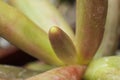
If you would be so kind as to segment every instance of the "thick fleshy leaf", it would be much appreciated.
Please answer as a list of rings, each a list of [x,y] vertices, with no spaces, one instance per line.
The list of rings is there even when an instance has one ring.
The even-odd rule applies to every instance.
[[[12,7],[1,1],[0,2],[0,35],[10,42],[24,51],[35,57],[39,59],[41,59],[51,64],[61,65],[59,64],[63,63],[58,59],[54,53],[54,52],[51,46],[47,35],[43,30],[39,28],[32,22],[21,13],[19,11]]]
[[[73,38],[74,36],[73,32],[72,30],[65,20],[63,18],[59,12],[55,7],[54,5],[53,7],[53,3],[52,5],[49,0],[9,0],[9,3],[14,6],[21,11],[36,24],[45,31],[48,32],[51,26],[58,26],[64,31],[72,38],[75,39]]]
[[[88,64],[96,52],[100,44],[103,37],[105,24],[107,11],[108,4],[107,0],[77,0],[77,16],[76,14],[77,21],[76,26],[77,24],[76,29],[76,43],[77,51],[78,51],[77,53],[79,54],[80,64]]]
[[[101,44],[100,47],[97,52],[94,58],[95,59],[97,59],[101,57],[111,55],[115,53],[115,51],[117,48],[119,40],[119,36],[120,26],[120,0],[108,0],[108,7],[107,18],[105,28],[104,36]]]
[[[120,80],[120,56],[113,56],[109,57],[106,57],[95,60],[92,61],[88,67],[86,71],[84,76],[84,80]]]
[[[80,66],[76,65],[74,66],[70,66],[57,68],[46,72],[32,77],[25,80],[82,80],[82,76],[83,76],[85,70],[85,66]]]
[[[61,60],[67,64],[73,64],[77,63],[77,61],[78,57],[77,59],[76,49],[72,41],[66,33],[59,28],[57,27],[52,27],[49,32],[49,38],[52,46],[56,54]]]

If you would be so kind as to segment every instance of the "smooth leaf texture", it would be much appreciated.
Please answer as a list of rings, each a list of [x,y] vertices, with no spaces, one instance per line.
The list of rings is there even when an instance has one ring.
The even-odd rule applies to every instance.
[[[9,41],[16,46],[29,54],[39,59],[41,59],[51,64],[58,65],[62,64],[62,62],[58,59],[54,53],[54,52],[51,46],[47,35],[43,30],[38,27],[32,22],[27,18],[20,12],[14,8],[1,1],[0,2],[0,35],[5,38],[5,39]]]
[[[51,4],[49,0],[9,0],[9,3],[21,11],[30,19],[41,28],[48,33],[49,29],[53,26],[57,26],[61,28],[63,31],[67,33],[67,35],[69,35],[71,39],[74,39],[74,34],[72,30],[65,20],[64,20],[62,16],[53,4]]]
[[[64,63],[69,64],[76,64],[78,62],[78,58],[76,53],[76,49],[72,41],[68,35],[58,27],[55,26],[53,27],[49,30],[49,38],[52,46],[56,54]]]
[[[110,57],[106,57],[95,60],[93,60],[87,69],[84,76],[84,80],[120,80],[120,56],[112,56]]]
[[[82,80],[82,76],[83,76],[85,70],[85,66],[73,65],[75,66],[69,66],[57,68],[46,72],[32,77],[25,80]]]

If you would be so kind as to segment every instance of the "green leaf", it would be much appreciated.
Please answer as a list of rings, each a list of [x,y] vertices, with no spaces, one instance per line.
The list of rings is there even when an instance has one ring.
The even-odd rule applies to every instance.
[[[16,46],[29,54],[39,59],[41,59],[49,63],[49,64],[60,65],[63,63],[58,59],[53,50],[50,44],[47,34],[41,29],[32,22],[20,12],[14,8],[1,1],[0,2],[0,35],[5,38],[5,39],[9,41]]]
[[[56,67],[59,67],[54,65],[49,65],[43,62],[37,61],[33,61],[35,62],[30,62],[24,65],[24,67],[31,70],[38,71],[42,72],[47,71]]]
[[[101,58],[96,60],[96,59],[91,62],[86,71],[84,77],[85,80],[119,80],[120,78],[120,56],[110,56],[112,57],[107,57]]]
[[[65,20],[64,20],[62,16],[53,4],[50,3],[49,0],[9,0],[9,3],[18,9],[22,12],[31,20],[37,25],[41,28],[48,33],[49,30],[51,26],[58,26],[69,35],[71,39],[74,39],[74,35],[72,30]]]

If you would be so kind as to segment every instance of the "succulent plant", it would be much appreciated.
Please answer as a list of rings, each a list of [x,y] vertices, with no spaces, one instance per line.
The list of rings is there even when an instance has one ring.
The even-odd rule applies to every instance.
[[[5,2],[1,0],[0,3],[0,36],[4,37],[4,38],[17,47],[21,49],[27,53],[39,59],[40,60],[42,60],[51,65],[62,66],[67,66],[56,69],[51,70],[37,76],[34,76],[30,78],[26,79],[27,80],[36,80],[40,79],[45,80],[78,80],[82,79],[84,72],[86,73],[85,78],[87,80],[87,78],[94,71],[90,66],[90,69],[88,65],[94,63],[94,59],[95,60],[104,56],[112,55],[117,45],[119,35],[118,35],[120,15],[119,16],[120,1],[118,0],[77,0],[76,3],[77,7],[76,8],[76,29],[75,34],[68,23],[64,20],[62,16],[54,6],[47,0],[8,0],[8,3],[5,3]],[[92,80],[97,80],[100,78],[93,77]],[[96,60],[95,64],[95,68],[98,62],[99,65],[99,61],[97,62]],[[103,60],[100,59],[101,64]],[[87,71],[84,70],[88,67]],[[113,59],[107,59],[109,60],[107,61],[111,60]],[[103,63],[102,65],[103,65],[107,63]],[[89,80],[91,80],[91,78],[88,79]],[[118,60],[119,62],[119,59],[115,59]]]
[[[112,56],[110,57],[106,57],[102,58],[92,61],[87,69],[87,70],[84,77],[85,79],[86,80],[119,80],[120,78],[120,64],[119,59],[120,61],[120,56]]]

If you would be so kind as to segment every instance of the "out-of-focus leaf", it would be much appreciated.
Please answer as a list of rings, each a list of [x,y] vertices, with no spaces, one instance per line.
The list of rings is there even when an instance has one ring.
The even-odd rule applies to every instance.
[[[13,44],[24,51],[33,56],[39,59],[41,59],[49,63],[49,64],[60,65],[63,63],[58,59],[51,46],[47,35],[46,33],[32,22],[19,11],[12,7],[2,1],[0,1],[0,35]]]
[[[59,12],[55,7],[55,6],[52,5],[49,0],[9,0],[9,3],[14,6],[22,12],[30,19],[41,28],[45,31],[48,32],[52,25],[53,26],[58,26],[65,32],[66,32],[68,36],[70,36],[71,39],[74,39],[74,35],[72,30],[65,20],[63,18]]]
[[[39,71],[34,71],[22,68],[13,66],[4,65],[0,65],[0,79],[1,80],[1,78],[4,79],[8,80],[19,79],[24,79],[38,74],[44,72],[42,71],[41,71],[37,72]]]
[[[34,61],[36,62],[31,62],[26,64],[24,67],[31,70],[38,71],[43,71],[43,72],[54,68],[57,67],[57,66],[45,64],[44,62]]]
[[[120,78],[120,56],[113,56],[109,57],[106,57],[95,60],[92,61],[88,67],[85,73],[84,80],[119,80]]]
[[[54,69],[53,69],[44,73],[36,75],[36,76],[31,77],[25,80],[81,80],[85,70],[85,66],[75,65],[71,66],[62,67]]]
[[[120,34],[119,36],[120,26],[120,0],[108,0],[108,5],[107,18],[105,28],[105,30],[102,42],[97,52],[96,53],[95,57],[93,58],[96,59],[97,59],[104,56],[107,56],[115,54],[115,49],[116,51],[119,42],[119,38]]]

